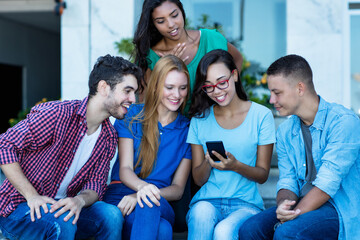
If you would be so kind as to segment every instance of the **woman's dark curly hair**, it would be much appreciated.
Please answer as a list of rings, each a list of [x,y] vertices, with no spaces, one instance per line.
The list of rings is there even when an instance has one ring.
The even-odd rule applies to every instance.
[[[189,117],[195,117],[202,118],[206,116],[210,107],[216,103],[202,90],[202,86],[204,85],[207,78],[207,71],[210,65],[217,63],[222,63],[231,71],[237,68],[233,58],[230,53],[224,50],[217,49],[209,52],[205,55],[203,57],[199,63],[196,73],[196,80],[192,97],[191,102],[191,106],[189,110]],[[246,101],[248,98],[240,80],[240,76],[237,70],[238,80],[235,84],[236,92],[239,98]]]
[[[182,13],[184,22],[184,27],[186,22],[186,17],[184,9],[182,3],[178,0],[145,0],[143,4],[142,11],[134,36],[133,41],[135,47],[133,55],[135,55],[135,62],[142,70],[144,75],[148,67],[148,63],[146,58],[149,52],[150,48],[157,44],[163,37],[157,29],[153,23],[152,14],[155,8],[159,7],[163,3],[167,1],[171,2],[177,5]],[[144,81],[143,84],[144,86],[140,86],[141,91],[145,87],[146,83]]]

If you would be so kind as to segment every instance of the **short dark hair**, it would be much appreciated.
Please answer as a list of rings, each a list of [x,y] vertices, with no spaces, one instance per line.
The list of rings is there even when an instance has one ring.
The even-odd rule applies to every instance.
[[[311,68],[308,62],[302,57],[298,55],[292,54],[290,55],[284,56],[280,58],[274,62],[270,65],[266,72],[268,76],[275,75],[281,75],[286,78],[290,77],[289,80],[298,80],[304,82],[308,86],[310,90],[315,91],[313,83],[313,76]]]
[[[196,73],[196,80],[192,97],[191,102],[191,106],[189,112],[190,117],[197,117],[201,118],[206,116],[207,111],[215,102],[208,97],[206,93],[202,90],[202,86],[204,85],[207,78],[207,71],[210,65],[217,63],[222,63],[231,71],[237,68],[234,60],[231,54],[224,50],[218,49],[209,52],[203,56],[198,65]],[[246,101],[248,98],[240,80],[240,75],[238,70],[237,72],[238,76],[238,80],[235,84],[236,92],[239,98]]]
[[[134,64],[129,61],[124,59],[121,57],[116,57],[109,55],[99,57],[92,70],[89,77],[89,99],[96,94],[99,81],[104,80],[110,87],[112,89],[119,83],[123,81],[123,77],[130,74],[134,76],[137,80],[138,85],[140,85],[142,77],[142,72],[140,68]]]

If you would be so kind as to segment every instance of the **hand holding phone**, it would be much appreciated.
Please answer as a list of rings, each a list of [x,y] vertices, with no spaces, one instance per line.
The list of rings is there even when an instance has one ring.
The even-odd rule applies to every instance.
[[[227,158],[225,151],[225,149],[222,141],[207,141],[206,144],[210,157],[215,161],[221,161],[211,152],[214,151],[220,154],[222,157]]]

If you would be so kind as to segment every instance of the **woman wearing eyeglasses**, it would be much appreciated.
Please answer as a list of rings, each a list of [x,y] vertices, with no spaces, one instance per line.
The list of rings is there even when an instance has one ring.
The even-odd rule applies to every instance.
[[[227,51],[221,50],[213,50],[205,55],[200,62],[196,74],[196,79],[191,107],[189,113],[192,117],[186,142],[191,144],[193,157],[192,166],[192,172],[195,183],[201,187],[192,199],[187,217],[188,231],[188,239],[238,239],[238,232],[241,225],[246,219],[258,213],[264,209],[263,202],[255,183],[264,183],[268,177],[273,147],[275,140],[275,128],[273,116],[270,110],[265,107],[254,102],[249,101],[240,81],[240,77],[233,59]],[[216,162],[210,157],[206,147],[206,141],[222,141],[226,151],[227,158],[223,158],[220,154],[212,152],[220,161]]]

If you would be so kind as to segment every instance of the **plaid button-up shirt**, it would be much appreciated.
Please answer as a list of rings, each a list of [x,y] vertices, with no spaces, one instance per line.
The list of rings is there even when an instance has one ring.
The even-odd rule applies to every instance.
[[[28,115],[26,119],[22,121],[5,133],[0,135],[0,164],[7,164],[15,162],[19,163],[25,175],[40,195],[45,195],[54,198],[62,181],[64,178],[74,158],[75,153],[80,143],[87,131],[86,116],[85,117],[88,98],[83,100],[63,101],[57,101],[40,104],[34,107]],[[67,189],[67,196],[71,197],[75,196],[81,191],[87,189],[95,190],[101,199],[106,188],[106,184],[111,161],[116,151],[117,139],[116,132],[108,118],[102,124],[102,129],[91,155],[87,162],[75,176],[70,183]],[[8,216],[20,203],[26,201],[24,197],[14,188],[10,182],[6,179],[0,188],[0,215],[4,217]]]

